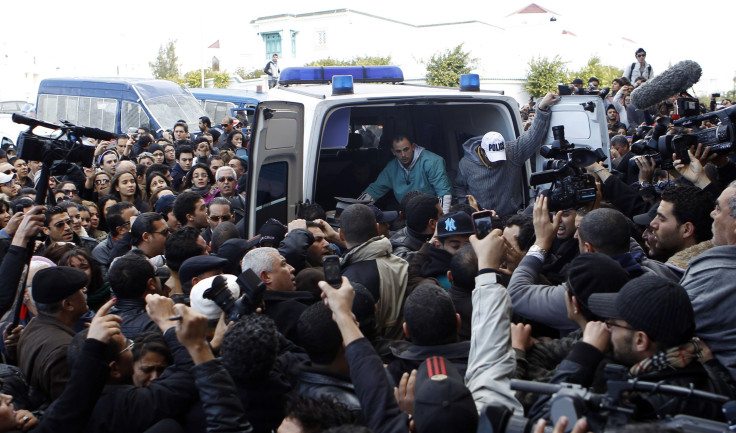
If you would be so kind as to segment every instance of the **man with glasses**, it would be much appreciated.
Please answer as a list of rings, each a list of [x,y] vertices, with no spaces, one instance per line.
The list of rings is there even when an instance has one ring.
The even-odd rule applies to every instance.
[[[625,68],[624,74],[621,76],[628,78],[629,82],[633,82],[640,77],[649,80],[654,77],[654,74],[651,65],[646,62],[646,53],[643,48],[639,48],[635,54],[636,58],[636,62],[633,63]]]
[[[244,199],[238,192],[238,174],[236,170],[232,165],[241,166],[241,161],[234,158],[229,162],[229,166],[219,168],[216,172],[215,178],[219,191],[216,196],[229,200],[235,218],[233,222],[237,224],[244,216],[246,207]]]
[[[73,222],[66,210],[59,206],[55,206],[51,207],[48,207],[45,214],[46,218],[43,231],[48,238],[46,244],[49,245],[59,242],[73,242],[74,238],[74,233],[72,227]]]
[[[17,184],[15,169],[8,163],[4,163],[0,165],[0,193],[4,194],[11,200],[16,197],[20,188]]]
[[[676,282],[653,275],[647,275],[630,280],[618,293],[595,293],[588,298],[588,307],[594,314],[608,320],[587,322],[581,342],[574,345],[571,352],[560,365],[550,383],[570,383],[587,387],[592,386],[597,377],[596,370],[606,353],[612,352],[614,361],[626,367],[629,379],[684,387],[729,396],[728,386],[711,368],[711,364],[703,360],[702,342],[694,338],[695,319],[692,305],[684,288]],[[644,417],[660,418],[670,415],[682,414],[715,419],[722,419],[721,405],[705,399],[694,399],[689,396],[676,396],[659,392],[645,393],[632,392],[624,398],[635,403]],[[547,415],[548,408],[542,409],[549,400],[550,396],[542,396],[533,409],[530,417]]]
[[[72,242],[80,246],[84,247],[90,254],[99,243],[99,241],[84,234],[82,227],[82,222],[80,205],[71,201],[65,201],[58,206],[66,212],[70,221],[70,224],[73,234]]]
[[[202,233],[202,236],[208,244],[210,243],[214,229],[222,222],[231,222],[233,219],[233,215],[231,203],[228,199],[221,197],[214,197],[207,206],[208,208],[207,212],[209,225]]]
[[[166,263],[163,257],[165,250],[165,243],[170,233],[170,229],[164,218],[161,214],[154,212],[147,212],[138,216],[131,227],[131,239],[132,251],[139,251],[152,261],[155,266],[160,267]]]
[[[224,132],[220,137],[218,143],[218,148],[220,148],[226,144],[229,135],[234,129],[234,123],[232,117],[226,116],[220,125]]]

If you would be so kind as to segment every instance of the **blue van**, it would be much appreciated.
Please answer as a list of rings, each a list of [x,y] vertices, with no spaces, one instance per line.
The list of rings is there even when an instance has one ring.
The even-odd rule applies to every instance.
[[[201,103],[203,108],[214,125],[220,123],[226,116],[237,117],[238,112],[244,112],[247,118],[249,124],[252,124],[255,108],[259,102],[265,99],[266,93],[242,89],[195,88],[188,89],[197,100]]]
[[[206,114],[195,98],[178,84],[165,80],[124,78],[55,78],[43,80],[40,84],[37,101],[37,119],[49,122],[55,122],[61,119],[82,126],[94,127],[119,134],[127,133],[130,129],[145,126],[157,132],[172,128],[177,121],[181,119],[187,122],[190,131],[198,131],[198,119]]]

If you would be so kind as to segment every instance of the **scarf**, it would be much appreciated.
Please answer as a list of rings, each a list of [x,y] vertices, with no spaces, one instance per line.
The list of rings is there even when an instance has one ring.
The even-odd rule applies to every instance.
[[[692,340],[679,346],[669,348],[641,361],[630,368],[629,373],[632,378],[651,373],[669,369],[683,368],[695,360],[703,357],[701,343],[698,338],[693,338]]]

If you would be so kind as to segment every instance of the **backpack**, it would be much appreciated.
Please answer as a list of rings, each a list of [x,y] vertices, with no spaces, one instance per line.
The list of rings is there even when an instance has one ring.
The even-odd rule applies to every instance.
[[[270,76],[273,74],[270,71],[270,67],[272,63],[272,61],[269,61],[264,68],[264,73],[265,73]]]
[[[636,64],[636,62],[633,62],[630,68],[630,72],[628,78],[630,82],[632,77],[634,68]],[[650,77],[651,73],[651,65],[648,65],[647,68],[647,73]]]

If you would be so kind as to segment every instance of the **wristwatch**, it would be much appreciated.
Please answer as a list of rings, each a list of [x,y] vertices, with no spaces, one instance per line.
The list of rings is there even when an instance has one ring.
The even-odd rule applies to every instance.
[[[527,254],[530,253],[537,253],[541,254],[545,257],[547,256],[548,252],[548,251],[544,249],[537,245],[532,245],[528,250]]]

